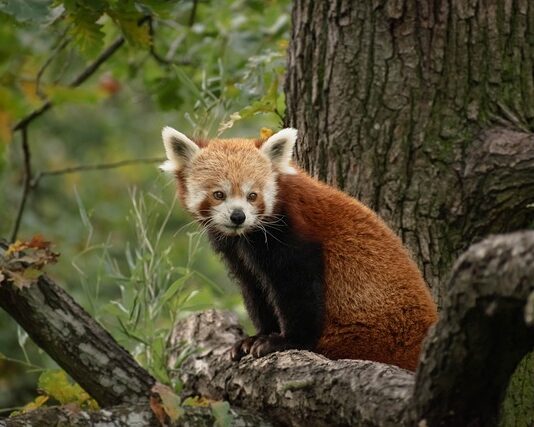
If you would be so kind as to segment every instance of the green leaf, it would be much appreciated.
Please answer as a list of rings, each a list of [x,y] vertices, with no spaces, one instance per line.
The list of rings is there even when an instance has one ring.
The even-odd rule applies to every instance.
[[[185,283],[190,277],[192,275],[188,274],[178,279],[170,285],[166,292],[164,294],[159,301],[161,305],[163,305],[173,297],[182,287]]]
[[[230,411],[230,406],[228,402],[224,401],[218,401],[220,402],[215,402],[211,404],[212,413],[215,419],[215,426],[220,427],[229,427],[232,425],[233,417]]]
[[[145,48],[149,47],[151,43],[151,38],[148,25],[138,25],[138,19],[118,20],[117,22],[119,26],[127,41],[132,45],[136,47]]]
[[[66,15],[66,21],[70,24],[69,29],[69,34],[80,51],[85,54],[90,55],[94,54],[101,50],[103,46],[104,38],[103,25],[97,22],[105,11],[105,5],[102,1],[80,2],[73,0],[65,0],[64,3]]]
[[[25,22],[32,21],[38,23],[48,20],[52,9],[52,0],[0,0],[0,11],[12,16],[19,22]]]

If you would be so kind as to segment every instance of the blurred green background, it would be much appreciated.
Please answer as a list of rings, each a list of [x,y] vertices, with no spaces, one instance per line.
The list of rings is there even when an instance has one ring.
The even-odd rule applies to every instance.
[[[9,239],[21,196],[24,173],[20,133],[10,131],[15,123],[49,99],[55,106],[28,126],[33,174],[83,165],[104,165],[125,160],[148,159],[123,167],[43,176],[31,192],[23,216],[18,238],[25,241],[38,234],[52,242],[55,251],[62,253],[58,263],[46,271],[108,329],[148,369],[162,381],[168,381],[165,363],[166,336],[175,318],[207,307],[224,307],[237,311],[249,327],[240,297],[220,262],[211,252],[203,235],[175,200],[175,188],[171,178],[158,172],[156,160],[164,156],[159,131],[168,124],[192,136],[258,136],[262,127],[278,129],[284,106],[282,86],[289,25],[289,1],[153,1],[0,0],[0,236]],[[4,312],[0,313],[0,417],[36,398],[39,374],[56,366]],[[119,36],[127,41],[78,89],[67,85]]]

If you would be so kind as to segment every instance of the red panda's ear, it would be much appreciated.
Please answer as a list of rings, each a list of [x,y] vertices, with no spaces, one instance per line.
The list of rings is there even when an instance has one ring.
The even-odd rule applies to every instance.
[[[197,144],[196,144],[186,136],[169,126],[163,128],[162,133],[163,142],[168,160],[161,165],[160,169],[169,172],[174,172],[182,169],[190,163],[193,158],[200,150]]]
[[[296,173],[295,169],[291,166],[293,151],[297,138],[297,130],[292,128],[285,128],[271,136],[264,142],[260,148],[260,151],[264,153],[279,170],[280,172],[288,174],[294,174]]]

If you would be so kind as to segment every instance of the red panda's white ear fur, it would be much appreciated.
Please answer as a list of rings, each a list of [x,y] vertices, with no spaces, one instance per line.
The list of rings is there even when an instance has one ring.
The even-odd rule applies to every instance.
[[[264,153],[278,169],[281,173],[290,174],[296,174],[295,168],[291,166],[293,151],[297,138],[297,130],[292,128],[285,128],[274,134],[265,141],[259,150]]]
[[[162,129],[162,136],[165,149],[168,160],[163,163],[160,167],[161,170],[171,173],[182,169],[190,163],[193,158],[201,149],[193,141],[183,134],[170,127],[167,126]]]

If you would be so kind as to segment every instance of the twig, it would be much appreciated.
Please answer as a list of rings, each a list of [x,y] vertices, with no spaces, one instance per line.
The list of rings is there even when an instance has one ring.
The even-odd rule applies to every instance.
[[[72,81],[68,86],[72,88],[79,86],[81,84],[97,71],[99,67],[121,47],[124,43],[125,40],[122,36],[118,38],[106,49],[86,68],[77,76]],[[14,132],[22,129],[53,106],[52,101],[48,100],[43,105],[20,120],[11,130]]]
[[[11,242],[15,241],[19,230],[23,212],[25,207],[29,192],[31,189],[32,172],[31,167],[31,152],[29,147],[28,138],[28,133],[27,126],[25,126],[21,129],[22,137],[22,143],[24,163],[24,175],[23,190],[21,199],[17,213],[16,219],[11,236]]]
[[[36,76],[35,83],[36,81],[36,92],[39,97],[43,100],[45,99],[46,95],[42,93],[40,85],[42,76],[48,67],[53,61],[60,52],[67,46],[70,41],[70,38],[65,37],[66,31],[62,34],[63,40],[59,44],[54,50],[54,51],[40,68]]]
[[[15,241],[18,234],[22,217],[30,191],[33,188],[32,183],[31,154],[28,142],[28,133],[27,128],[30,123],[51,108],[54,104],[49,100],[42,104],[39,108],[35,110],[23,118],[13,127],[12,132],[21,131],[22,135],[22,144],[24,160],[24,182],[21,200],[19,206],[14,226],[11,235],[11,241]],[[95,73],[102,64],[122,46],[125,40],[122,36],[118,38],[105,50],[68,85],[71,87],[77,87]]]
[[[170,59],[173,56],[170,56],[171,50],[170,48],[169,51],[165,57],[164,57],[156,51],[155,46],[153,41],[154,39],[154,32],[153,21],[151,17],[148,19],[149,33],[152,43],[151,41],[149,52],[153,59],[155,59],[159,64],[167,66],[172,65],[190,65],[192,61],[188,60],[182,60],[178,61]]]
[[[22,195],[14,226],[11,235],[11,242],[16,240],[27,199],[31,190],[36,186],[43,174],[39,175],[36,180],[32,182],[32,176],[30,152],[27,135],[27,128],[30,123],[51,108],[53,104],[51,100],[47,100],[38,108],[30,113],[19,121],[12,129],[13,133],[20,130],[22,133],[22,140],[24,159],[24,183]],[[69,87],[74,88],[79,86],[97,71],[101,65],[115,53],[125,42],[125,38],[121,35],[109,46],[90,64],[68,84]],[[144,16],[137,21],[139,26],[150,20],[151,16]],[[37,78],[44,72],[44,68],[48,65],[45,63],[39,72]],[[58,175],[58,173],[50,173]]]
[[[164,161],[164,158],[143,158],[141,159],[136,159],[124,160],[116,162],[90,165],[82,165],[61,169],[39,172],[35,178],[31,183],[31,187],[35,188],[43,177],[61,175],[89,171],[111,169],[137,164],[141,164],[160,163]]]

